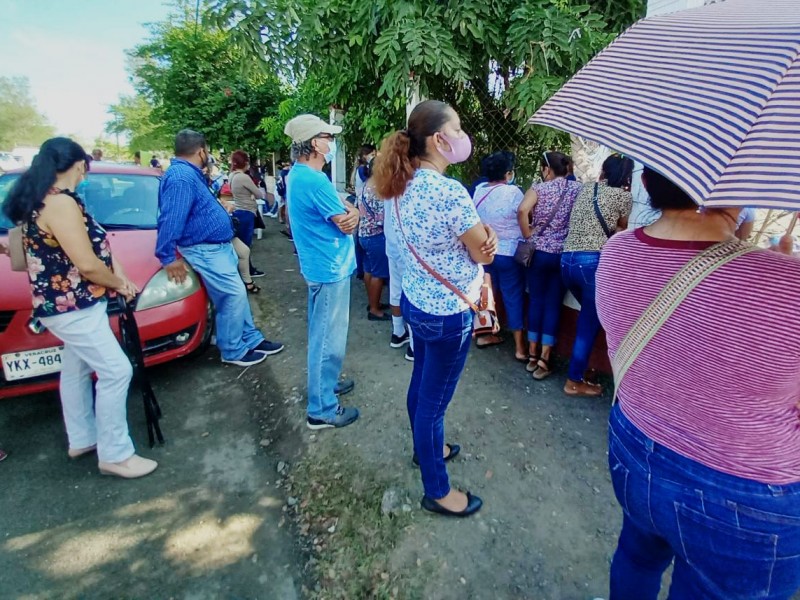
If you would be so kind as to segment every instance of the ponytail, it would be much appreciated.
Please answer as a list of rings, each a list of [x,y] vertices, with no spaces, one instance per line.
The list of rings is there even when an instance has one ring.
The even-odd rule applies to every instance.
[[[542,167],[549,167],[557,177],[563,177],[569,174],[572,163],[572,159],[568,156],[561,152],[555,151],[544,152],[543,158],[540,163]]]
[[[2,209],[7,218],[17,225],[29,221],[33,212],[42,208],[44,200],[56,180],[58,174],[66,171],[74,166],[77,162],[86,160],[86,153],[80,145],[67,138],[52,138],[43,144],[29,169],[21,175],[8,194],[3,204]]]
[[[420,159],[425,157],[427,139],[441,129],[457,113],[446,103],[434,100],[427,100],[420,103],[414,108],[409,116],[407,129],[396,132],[383,141],[380,154],[375,163],[373,174],[374,189],[378,197],[387,200],[401,196],[405,191],[420,163]]]
[[[410,158],[411,140],[407,131],[397,131],[383,142],[379,156],[375,161],[373,173],[373,187],[377,196],[382,199],[387,200],[401,196],[405,191],[419,165],[419,158]]]

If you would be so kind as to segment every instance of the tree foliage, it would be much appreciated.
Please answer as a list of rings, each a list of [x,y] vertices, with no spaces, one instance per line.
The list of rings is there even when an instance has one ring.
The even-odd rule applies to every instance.
[[[151,39],[129,51],[132,80],[137,93],[136,97],[124,97],[109,110],[115,119],[108,123],[108,132],[122,131],[131,135],[131,148],[156,148],[171,147],[176,132],[184,128],[191,128],[204,133],[213,148],[227,151],[242,148],[256,154],[281,148],[284,144],[271,143],[258,128],[263,118],[277,114],[278,106],[286,98],[285,87],[275,74],[265,69],[244,69],[249,59],[241,48],[232,44],[228,33],[215,27],[196,25],[192,15],[184,11],[183,18],[173,15],[168,21],[151,25]]]
[[[12,149],[17,146],[38,146],[46,140],[55,135],[55,129],[37,109],[31,94],[28,79],[20,77],[0,77],[0,149]]]
[[[565,144],[564,136],[524,126],[527,118],[590,58],[644,12],[644,0],[375,0],[214,0],[206,11],[206,19],[220,27],[228,27],[233,41],[271,69],[278,69],[287,80],[311,77],[324,84],[320,92],[327,102],[346,108],[348,133],[375,141],[404,122],[407,95],[416,85],[423,96],[445,100],[457,108],[467,129],[476,138],[478,153],[504,148],[538,153],[542,147]]]

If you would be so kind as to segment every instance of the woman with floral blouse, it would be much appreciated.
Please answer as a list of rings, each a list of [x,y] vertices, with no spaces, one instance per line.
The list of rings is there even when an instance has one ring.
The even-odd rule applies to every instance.
[[[75,189],[86,176],[88,165],[82,146],[67,138],[53,138],[44,143],[29,170],[20,177],[6,198],[3,209],[8,219],[21,226],[33,297],[33,316],[63,342],[60,394],[69,443],[68,456],[74,459],[96,451],[101,474],[132,478],[148,475],[158,466],[156,462],[136,455],[128,430],[126,411],[127,394],[132,372],[132,366],[110,328],[106,310],[108,293],[115,292],[130,300],[138,293],[137,286],[128,279],[112,255],[105,231],[86,210]],[[97,373],[96,398],[93,398],[92,373]]]

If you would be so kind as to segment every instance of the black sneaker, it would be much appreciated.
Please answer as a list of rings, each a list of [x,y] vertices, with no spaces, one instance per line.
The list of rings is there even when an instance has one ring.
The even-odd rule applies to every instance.
[[[266,276],[264,272],[257,269],[253,269],[252,271],[251,269],[250,276],[253,278],[257,278]]]
[[[244,356],[236,360],[230,360],[222,359],[222,363],[237,365],[237,366],[246,367],[256,365],[267,359],[267,355],[261,352],[252,350],[247,352]]]
[[[359,413],[358,409],[350,407],[346,408],[340,405],[334,418],[330,420],[323,420],[307,417],[307,427],[312,430],[319,430],[329,428],[341,428],[349,425],[356,421],[359,417]]]
[[[414,352],[410,345],[406,348],[406,352],[404,356],[404,359],[410,362],[414,362],[415,358],[414,357]]]
[[[400,348],[410,343],[410,336],[407,330],[402,336],[393,335],[391,336],[390,347],[395,348]]]
[[[335,387],[334,392],[337,396],[345,395],[353,391],[355,384],[354,380],[350,379],[346,379],[338,382]]]
[[[276,354],[284,350],[284,345],[280,343],[272,342],[268,340],[263,340],[257,347],[253,348],[254,352],[262,353],[268,356]]]

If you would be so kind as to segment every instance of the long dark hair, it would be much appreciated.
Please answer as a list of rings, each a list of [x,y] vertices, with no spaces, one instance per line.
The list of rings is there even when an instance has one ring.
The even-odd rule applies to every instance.
[[[24,173],[19,178],[8,194],[3,205],[3,212],[13,223],[20,224],[28,221],[34,211],[40,209],[46,196],[56,180],[57,175],[70,169],[78,162],[87,160],[86,152],[79,144],[69,138],[57,137],[48,140],[42,145],[30,168]]]
[[[420,159],[426,156],[426,139],[440,130],[450,119],[454,111],[447,103],[434,100],[427,100],[417,105],[410,114],[407,129],[393,133],[383,142],[380,155],[374,166],[373,182],[376,195],[384,200],[402,196],[420,163]]]
[[[630,191],[631,187],[634,164],[632,159],[618,155],[610,155],[604,162],[602,166],[602,171],[610,187],[615,187],[624,189]]]

